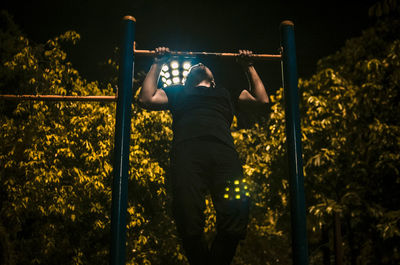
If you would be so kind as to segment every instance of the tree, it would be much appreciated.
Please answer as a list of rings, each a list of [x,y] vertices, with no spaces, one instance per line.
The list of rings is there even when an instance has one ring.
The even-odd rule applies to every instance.
[[[343,48],[335,54],[319,61],[317,72],[310,80],[300,80],[300,87],[303,92],[303,124],[306,181],[310,206],[312,230],[321,232],[323,225],[333,227],[333,214],[339,215],[344,232],[344,238],[345,262],[352,264],[396,264],[399,260],[397,247],[399,240],[399,190],[400,178],[398,169],[400,149],[399,112],[399,44],[400,22],[398,18],[378,20],[375,26],[364,31],[360,37],[349,40]]]
[[[305,179],[307,203],[309,211],[308,220],[310,251],[310,264],[330,264],[334,258],[338,265],[341,257],[332,255],[334,246],[344,249],[344,264],[397,264],[400,258],[398,254],[400,216],[399,206],[400,174],[399,176],[400,160],[399,101],[400,27],[398,15],[387,11],[388,16],[380,18],[374,26],[364,31],[361,36],[347,41],[345,46],[338,52],[319,61],[316,73],[308,80],[300,79],[302,135]],[[253,184],[253,198],[256,202],[253,214],[255,214],[248,238],[249,253],[241,252],[241,256],[253,261],[248,264],[259,264],[263,261],[272,264],[278,263],[273,257],[284,258],[285,263],[290,261],[288,255],[279,251],[279,248],[289,247],[289,224],[286,200],[287,191],[285,147],[283,93],[281,88],[273,98],[269,119],[249,130],[235,132],[234,136],[240,152],[246,160],[245,169]],[[276,223],[280,236],[271,245],[267,243],[276,231],[270,230],[265,234],[256,229],[259,223],[268,223],[268,215],[272,223]],[[252,246],[252,242],[261,242],[258,249]],[[263,256],[257,250],[269,252],[269,256]],[[279,215],[271,216],[271,209],[275,210]],[[380,5],[390,5],[387,0]],[[251,258],[250,253],[257,253]],[[247,264],[242,261],[236,264]],[[395,7],[392,12],[398,12]]]
[[[2,102],[0,163],[1,215],[0,233],[5,264],[104,264],[108,262],[110,222],[113,134],[115,119],[115,104],[95,103],[21,101],[17,102]],[[135,105],[132,112],[132,127],[128,216],[128,264],[145,264],[151,262],[155,264],[176,264],[184,258],[174,238],[174,226],[167,212],[164,181],[165,173],[162,163],[166,163],[166,152],[171,135],[169,115],[162,113],[151,113],[141,110]],[[79,33],[69,31],[43,44],[33,45],[17,31],[6,34],[10,27],[6,25],[0,36],[9,42],[18,44],[4,47],[9,53],[0,71],[6,77],[0,88],[2,93],[10,93],[76,95],[111,95],[114,88],[109,84],[101,89],[96,82],[86,82],[67,60],[67,55],[62,48],[64,42],[76,43],[79,39]],[[3,14],[8,21],[11,25],[13,21]],[[163,238],[170,238],[169,242]]]

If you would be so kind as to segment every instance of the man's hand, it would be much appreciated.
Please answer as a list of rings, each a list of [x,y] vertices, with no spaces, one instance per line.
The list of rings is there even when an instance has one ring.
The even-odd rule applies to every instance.
[[[154,63],[158,64],[162,64],[166,62],[167,62],[170,57],[170,51],[168,47],[157,47],[155,50],[155,54]]]
[[[237,58],[238,63],[240,63],[244,69],[246,75],[249,82],[249,88],[242,91],[239,97],[239,103],[246,103],[245,105],[249,105],[248,103],[259,103],[264,104],[269,103],[269,99],[264,86],[258,74],[253,66],[253,55],[252,51],[246,50],[239,50],[239,55]]]
[[[239,55],[237,59],[238,63],[244,67],[252,66],[253,64],[253,52],[248,50],[239,50]]]
[[[169,48],[165,47],[159,47],[155,49],[155,53],[154,62],[146,76],[139,94],[139,102],[142,107],[152,110],[157,110],[166,109],[168,102],[168,97],[163,89],[158,89],[157,85],[159,76],[161,71],[162,65],[167,62],[170,56],[170,52]]]

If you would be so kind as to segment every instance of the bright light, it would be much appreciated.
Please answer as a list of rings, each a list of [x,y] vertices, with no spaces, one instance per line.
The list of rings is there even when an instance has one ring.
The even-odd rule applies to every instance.
[[[171,64],[170,63],[172,69],[178,69],[179,67],[179,63],[176,61],[172,61]]]
[[[190,72],[190,68],[192,67],[193,63],[190,59],[186,58],[182,59],[178,57],[174,58],[165,64],[162,65],[160,73],[160,82],[162,87],[164,87],[172,85],[177,85],[181,84],[184,85],[186,81],[186,79]]]
[[[178,77],[174,77],[172,80],[174,84],[178,84],[180,82],[180,78]]]
[[[191,63],[189,62],[184,62],[183,65],[183,69],[187,70],[190,69],[191,65]]]

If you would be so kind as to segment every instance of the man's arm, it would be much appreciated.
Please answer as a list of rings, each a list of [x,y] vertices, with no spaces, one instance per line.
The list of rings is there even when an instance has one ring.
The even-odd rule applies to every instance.
[[[168,98],[164,90],[157,88],[158,78],[163,64],[167,59],[169,53],[169,49],[164,47],[160,47],[155,49],[156,56],[152,65],[143,82],[141,90],[139,94],[139,102],[141,106],[147,109],[154,110],[162,110],[167,108],[168,102]]]
[[[249,86],[248,90],[243,90],[239,96],[239,103],[243,103],[247,104],[248,103],[268,104],[269,102],[269,98],[265,88],[262,81],[253,65],[251,62],[252,51],[240,50],[239,52],[241,57],[239,61],[243,68],[246,74],[247,78],[249,82]]]

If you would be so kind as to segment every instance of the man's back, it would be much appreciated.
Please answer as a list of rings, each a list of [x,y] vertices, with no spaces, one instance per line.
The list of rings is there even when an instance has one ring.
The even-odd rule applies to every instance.
[[[177,143],[192,138],[209,135],[214,136],[233,148],[233,140],[230,133],[230,128],[233,118],[233,106],[230,93],[224,88],[205,87],[201,86],[192,88],[188,88],[183,86],[172,86],[164,89],[168,99],[168,108],[171,112],[173,116],[173,120],[174,142]]]

